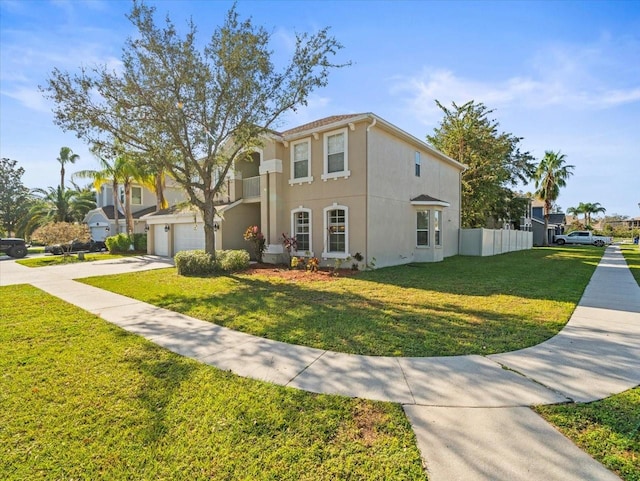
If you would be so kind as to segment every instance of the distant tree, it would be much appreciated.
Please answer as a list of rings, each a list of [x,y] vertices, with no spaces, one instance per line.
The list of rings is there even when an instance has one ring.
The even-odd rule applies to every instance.
[[[579,215],[583,214],[585,215],[584,219],[583,226],[586,225],[586,217],[585,204],[581,202],[577,207],[570,207],[567,209],[567,213],[571,215],[574,215],[579,222]]]
[[[499,123],[488,116],[494,111],[489,109],[484,104],[471,101],[459,106],[453,102],[452,109],[445,108],[437,99],[436,103],[444,113],[443,119],[432,135],[427,135],[427,141],[443,153],[469,166],[462,174],[462,227],[483,227],[490,218],[500,219],[504,212],[504,198],[512,198],[511,189],[520,182],[529,182],[534,169],[533,158],[528,152],[521,152],[519,146],[521,139],[511,134],[498,131]]]
[[[15,235],[19,229],[19,225],[22,219],[27,215],[31,201],[30,196],[30,191],[22,182],[22,177],[25,171],[23,167],[17,167],[17,161],[6,158],[1,158],[0,163],[0,228],[9,236]]]
[[[57,159],[61,166],[60,175],[60,188],[63,192],[65,188],[64,184],[65,176],[65,164],[69,163],[72,164],[76,162],[79,158],[79,154],[74,154],[71,148],[67,147],[62,147],[60,150],[60,154]]]
[[[90,232],[89,227],[85,224],[61,222],[51,222],[40,227],[33,232],[32,236],[32,240],[47,245],[54,245],[56,244],[69,245],[69,248],[65,251],[65,255],[69,254],[70,247],[70,243],[76,240],[83,242],[89,241],[90,237]]]
[[[596,202],[597,203],[587,203],[583,204],[583,207],[586,219],[585,220],[585,224],[589,226],[592,224],[591,220],[591,216],[595,214],[602,214],[606,212],[606,210],[601,204]]]
[[[202,212],[205,235],[205,250],[215,257],[214,223],[216,212],[214,197],[224,187],[225,177],[234,162],[248,157],[284,114],[306,104],[309,94],[317,88],[326,86],[330,70],[346,65],[333,64],[330,59],[343,47],[323,28],[312,35],[302,34],[297,36],[292,57],[281,69],[277,69],[269,43],[271,35],[266,29],[254,25],[250,19],[241,21],[234,6],[228,11],[224,24],[216,29],[204,49],[200,49],[194,24],[190,21],[185,35],[181,36],[168,17],[164,27],[157,27],[154,20],[154,9],[134,0],[129,19],[137,29],[135,36],[128,40],[123,51],[121,75],[106,66],[82,70],[77,76],[55,69],[43,89],[45,96],[54,101],[56,123],[65,130],[71,130],[90,144],[107,145],[118,140],[129,153],[156,159],[185,191],[191,203]]]
[[[32,204],[28,214],[29,222],[26,229],[31,232],[37,227],[53,222],[82,222],[87,212],[96,207],[95,197],[93,193],[86,190],[82,191],[71,189],[67,189],[63,190],[59,187],[48,187],[47,189],[37,188],[32,191],[36,199]]]
[[[544,218],[545,234],[543,242],[543,246],[548,246],[548,239],[546,233],[548,229],[549,217],[553,204],[558,199],[560,188],[566,187],[566,181],[572,174],[574,166],[566,164],[566,156],[559,152],[545,151],[545,155],[538,165],[533,177],[535,182],[536,192],[536,196],[544,202]]]

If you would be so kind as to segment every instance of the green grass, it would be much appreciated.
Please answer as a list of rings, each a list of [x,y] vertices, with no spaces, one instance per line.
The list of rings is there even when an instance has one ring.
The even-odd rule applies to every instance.
[[[22,259],[15,262],[27,267],[43,267],[55,265],[85,262],[100,260],[107,260],[121,258],[125,256],[121,254],[97,253],[85,253],[85,260],[80,260],[76,254],[71,254],[66,256],[62,255],[55,255]]]
[[[619,245],[623,255],[632,274],[636,280],[636,281],[640,286],[640,249],[638,245],[630,244]]]
[[[0,477],[3,481],[80,479],[121,480],[125,479],[156,480],[348,480],[425,480],[412,429],[399,405],[308,393],[242,378],[169,352],[30,286],[0,287]]]
[[[603,253],[602,249],[587,247],[566,247],[562,248],[543,248],[492,257],[454,257],[438,263],[401,266],[362,273],[355,278],[341,278],[335,281],[292,282],[262,275],[241,274],[204,278],[178,276],[175,269],[170,269],[85,279],[86,283],[237,330],[285,342],[356,354],[404,356],[428,356],[495,353],[513,350],[537,344],[553,336],[566,324]]]
[[[600,401],[586,404],[573,404],[536,407],[536,411],[555,426],[581,448],[610,469],[614,471],[625,481],[640,481],[640,386],[636,388]]]

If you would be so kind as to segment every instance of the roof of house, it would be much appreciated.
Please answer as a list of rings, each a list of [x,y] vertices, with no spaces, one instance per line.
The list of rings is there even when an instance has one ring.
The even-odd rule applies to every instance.
[[[133,219],[138,219],[145,215],[155,212],[156,208],[155,206],[151,206],[132,213]],[[113,205],[102,206],[101,209],[105,215],[107,219],[111,220],[115,219],[115,210]],[[118,208],[118,216],[119,220],[124,219],[126,215]]]
[[[327,117],[304,124],[300,126],[289,129],[280,133],[280,135],[285,136],[292,135],[297,133],[315,129],[328,125],[335,123],[340,122],[351,119],[361,117],[367,114],[364,113],[357,114],[352,114],[336,115]]]

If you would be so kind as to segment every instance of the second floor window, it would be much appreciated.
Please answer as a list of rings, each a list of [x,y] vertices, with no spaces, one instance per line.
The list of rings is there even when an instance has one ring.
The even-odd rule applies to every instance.
[[[300,179],[309,177],[309,141],[303,141],[293,145],[293,179]]]
[[[131,189],[131,204],[134,205],[142,205],[142,188],[140,187],[132,186]]]
[[[349,177],[350,173],[348,169],[348,143],[347,132],[347,128],[331,132],[324,134],[324,168],[322,178],[324,180],[342,177]]]
[[[420,177],[421,173],[421,156],[420,152],[416,151],[415,154],[415,175],[416,177]]]

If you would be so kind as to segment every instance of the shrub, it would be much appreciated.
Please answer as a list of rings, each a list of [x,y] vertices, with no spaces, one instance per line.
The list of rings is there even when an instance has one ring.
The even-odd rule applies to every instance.
[[[147,252],[147,234],[139,233],[135,233],[137,234],[133,234],[133,239],[134,249],[137,251]]]
[[[229,250],[227,251],[221,251],[217,252],[217,262],[220,270],[224,272],[236,272],[248,268],[250,261],[249,253],[245,250]]]
[[[244,240],[252,243],[256,258],[257,262],[262,262],[262,258],[264,253],[266,249],[266,240],[263,235],[260,231],[258,226],[249,226],[246,230],[244,234]]]
[[[114,236],[106,237],[105,242],[106,246],[110,253],[121,253],[126,252],[130,250],[131,242],[130,238],[127,234],[121,233]]]
[[[188,251],[180,251],[174,257],[176,267],[179,275],[204,276],[213,274],[217,272],[235,272],[243,270],[249,266],[250,258],[249,253],[245,250],[226,250],[217,251],[215,259],[203,250],[192,250]]]
[[[216,270],[216,262],[211,254],[207,253],[203,250],[191,250],[187,251],[179,251],[174,257],[175,264],[179,275],[208,275],[214,273]]]

